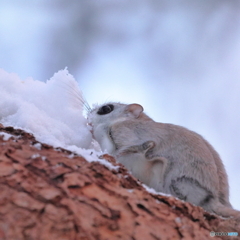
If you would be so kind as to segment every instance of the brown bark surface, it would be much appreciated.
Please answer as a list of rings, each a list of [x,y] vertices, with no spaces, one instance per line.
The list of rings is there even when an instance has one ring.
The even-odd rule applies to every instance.
[[[123,166],[116,163],[112,157],[106,155],[103,157],[114,165],[119,166],[119,170],[110,170],[99,162],[90,163],[80,156],[69,157],[72,153],[63,149],[57,149],[45,144],[41,144],[41,150],[36,146],[37,142],[33,136],[21,130],[14,129],[10,127],[4,128],[0,124],[0,240],[20,240],[24,239],[55,240],[79,239],[83,240],[107,240],[122,239],[127,240],[186,239],[223,239],[219,237],[213,238],[208,234],[212,231],[219,232],[240,232],[233,219],[222,219],[188,203],[166,196],[149,194],[135,178],[131,176]],[[12,134],[11,138],[7,140],[1,136],[1,132]],[[237,239],[232,236],[224,239]]]

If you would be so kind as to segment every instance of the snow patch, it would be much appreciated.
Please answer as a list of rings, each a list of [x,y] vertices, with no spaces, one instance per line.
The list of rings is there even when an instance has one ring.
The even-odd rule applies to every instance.
[[[38,154],[33,154],[31,157],[31,159],[35,159],[40,157],[40,154],[36,153]]]
[[[42,143],[36,143],[32,145],[39,150],[41,150],[42,145],[40,144]]]
[[[100,152],[99,152],[93,149],[82,149],[75,146],[68,146],[67,149],[68,150],[72,152],[76,153],[76,154],[81,156],[89,162],[98,162],[102,164],[108,168],[110,170],[114,170],[118,171],[119,170],[119,166],[115,166],[111,163],[104,159],[100,158],[100,156],[104,153]]]
[[[142,185],[145,189],[146,190],[150,193],[153,194],[165,196],[170,197],[174,197],[172,195],[160,192],[159,192],[152,188],[142,183]]]
[[[178,218],[175,218],[175,222],[177,223],[181,223],[182,222],[180,217],[176,217]]]
[[[128,189],[126,190],[130,193],[133,193],[134,189]]]
[[[7,141],[12,137],[16,138],[15,137],[15,136],[12,135],[4,132],[0,132],[0,136],[3,136],[3,140],[6,141]]]
[[[5,126],[11,126],[22,129],[33,134],[38,141],[49,144],[55,147],[61,147],[65,148],[69,145],[74,145],[80,148],[89,148],[92,138],[91,134],[87,126],[87,122],[83,115],[83,104],[84,102],[82,94],[78,87],[78,85],[73,76],[69,74],[67,69],[61,70],[55,74],[51,79],[46,82],[37,81],[30,78],[23,80],[19,78],[16,74],[8,73],[2,69],[0,69],[0,87],[1,91],[0,106],[0,122]]]
[[[0,87],[1,91],[0,106],[0,122],[5,126],[10,126],[24,130],[33,134],[37,141],[51,145],[55,148],[56,151],[62,151],[57,148],[63,148],[71,151],[83,157],[89,162],[99,162],[111,170],[118,170],[119,166],[114,166],[105,159],[100,159],[99,156],[102,155],[98,143],[92,140],[92,135],[89,128],[83,111],[85,106],[89,110],[88,105],[84,99],[82,94],[78,87],[78,85],[73,76],[69,74],[67,69],[61,70],[54,74],[52,78],[46,82],[37,81],[30,78],[22,81],[16,74],[8,73],[0,68]],[[12,135],[5,133],[1,133],[4,140],[8,140]],[[41,143],[35,143],[33,146],[41,151]],[[40,154],[35,154],[30,158],[34,159],[40,157]],[[75,154],[71,154],[67,157],[73,158]],[[46,161],[46,157],[42,157],[42,161]]]
[[[69,159],[73,159],[74,158],[74,154],[72,153],[69,155],[68,156]]]

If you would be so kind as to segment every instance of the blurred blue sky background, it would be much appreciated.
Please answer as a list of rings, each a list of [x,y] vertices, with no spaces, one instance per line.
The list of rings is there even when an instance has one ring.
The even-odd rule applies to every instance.
[[[16,72],[23,80],[29,76],[37,80],[46,81],[57,71],[67,66],[70,72],[77,80],[82,91],[89,103],[102,103],[108,101],[120,101],[126,103],[136,102],[142,104],[147,114],[157,121],[173,123],[184,126],[201,134],[211,143],[220,154],[226,167],[229,176],[230,190],[230,199],[234,207],[240,210],[240,179],[239,175],[240,165],[240,109],[240,2],[232,0],[215,0],[199,1],[185,0],[181,1],[155,0],[134,0],[130,1],[122,0],[83,0],[79,1],[69,0],[5,0],[0,0],[0,67],[9,72]]]

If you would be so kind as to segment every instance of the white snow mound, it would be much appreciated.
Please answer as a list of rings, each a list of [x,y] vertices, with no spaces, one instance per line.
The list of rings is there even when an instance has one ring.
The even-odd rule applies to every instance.
[[[55,147],[60,147],[67,148],[71,146],[76,146],[80,148],[88,148],[92,140],[92,136],[86,124],[87,122],[83,115],[83,111],[82,94],[78,87],[78,85],[73,76],[69,74],[67,69],[61,70],[58,72],[49,80],[46,83],[29,78],[25,80],[21,80],[16,74],[8,73],[2,69],[0,69],[0,122],[5,126],[11,126],[22,129],[33,134],[38,141],[49,144]]]

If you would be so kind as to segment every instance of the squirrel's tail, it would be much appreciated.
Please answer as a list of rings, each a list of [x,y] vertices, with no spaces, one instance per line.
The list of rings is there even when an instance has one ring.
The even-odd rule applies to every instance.
[[[226,206],[219,202],[215,202],[213,203],[212,203],[211,207],[211,211],[216,214],[226,218],[232,217],[232,218],[236,219],[237,222],[238,220],[240,225],[240,211],[234,209],[230,206]]]

